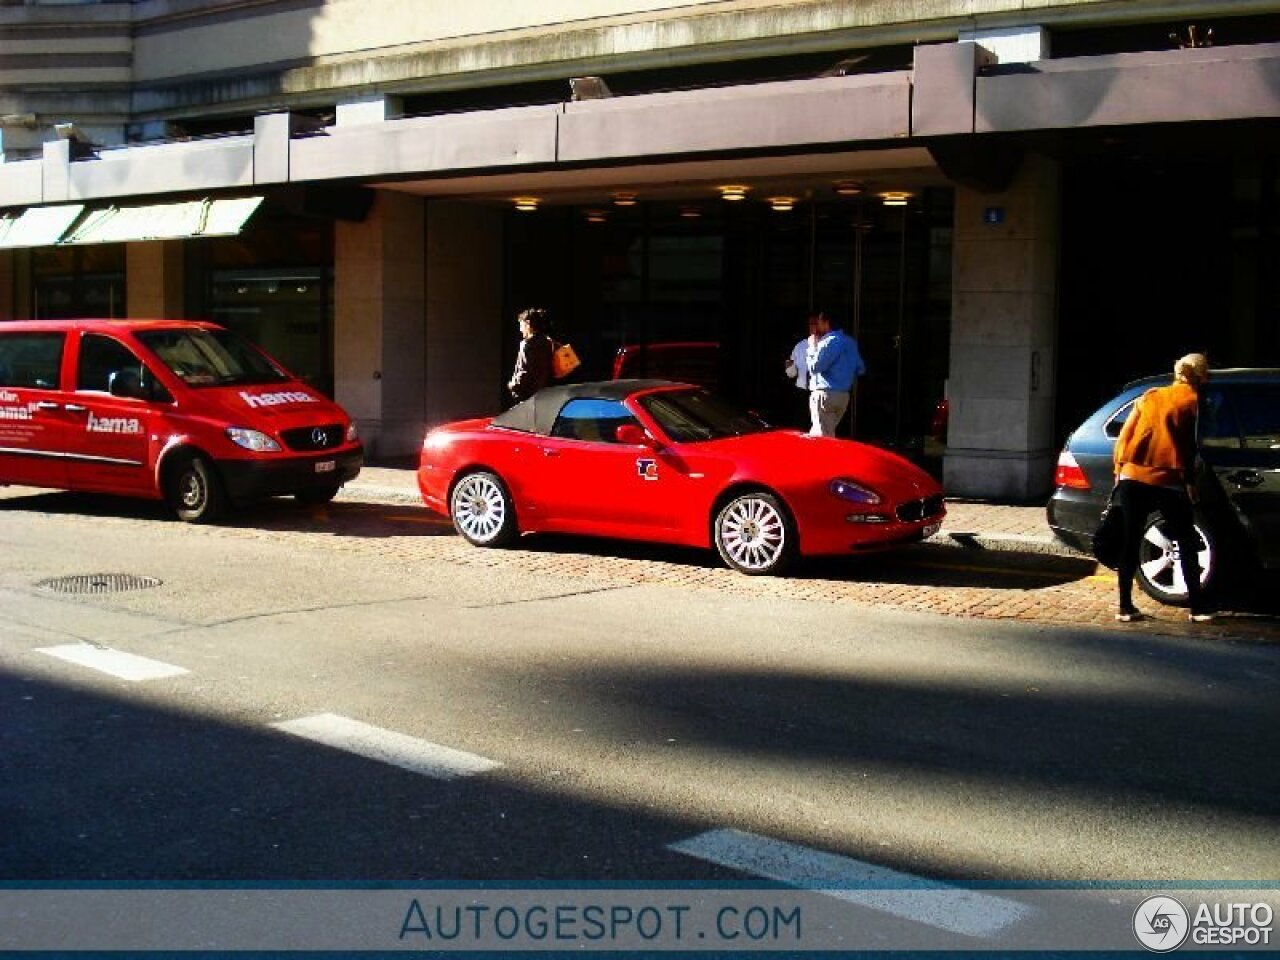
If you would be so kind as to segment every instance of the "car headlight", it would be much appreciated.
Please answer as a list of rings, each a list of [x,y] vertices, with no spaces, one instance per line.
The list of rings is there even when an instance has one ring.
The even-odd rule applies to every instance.
[[[881,496],[875,491],[870,488],[847,479],[833,479],[829,485],[829,489],[832,494],[840,498],[857,504],[876,505],[882,502]]]
[[[230,427],[226,429],[227,437],[240,447],[257,452],[273,452],[281,450],[279,444],[269,436],[259,431],[244,428]]]
[[[359,438],[358,430],[355,422],[351,421],[348,425],[345,434],[345,443],[351,443],[357,441]]]

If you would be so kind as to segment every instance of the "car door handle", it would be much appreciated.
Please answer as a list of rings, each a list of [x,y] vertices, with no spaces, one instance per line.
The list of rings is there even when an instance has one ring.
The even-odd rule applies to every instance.
[[[1226,476],[1226,479],[1238,487],[1249,488],[1253,488],[1261,485],[1265,481],[1261,474],[1254,470],[1240,470]]]
[[[560,457],[560,451],[552,448],[542,448],[541,451],[544,457]]]
[[[69,412],[85,412],[88,408],[82,405],[69,403],[63,408]]]
[[[35,404],[36,409],[41,410],[48,411],[60,409],[60,405],[58,403],[51,401],[40,401]]]

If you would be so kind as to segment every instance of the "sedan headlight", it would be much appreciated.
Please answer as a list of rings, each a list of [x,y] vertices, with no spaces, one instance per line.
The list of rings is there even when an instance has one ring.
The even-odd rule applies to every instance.
[[[257,452],[275,452],[281,449],[278,443],[268,435],[252,429],[230,427],[226,429],[227,437],[240,447]]]
[[[833,479],[829,485],[829,490],[835,496],[853,503],[869,505],[876,505],[882,502],[881,496],[875,491],[868,487],[847,479]]]
[[[345,434],[345,443],[351,443],[357,441],[359,438],[358,430],[355,422],[351,421],[347,427]]]

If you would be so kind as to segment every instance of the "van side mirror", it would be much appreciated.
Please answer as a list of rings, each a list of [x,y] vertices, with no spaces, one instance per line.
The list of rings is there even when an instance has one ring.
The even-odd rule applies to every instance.
[[[125,369],[112,373],[108,384],[111,395],[117,397],[140,399],[147,399],[139,374],[134,370]]]
[[[615,438],[619,444],[635,446],[644,446],[654,449],[658,448],[658,442],[641,427],[635,424],[623,424],[616,427]]]

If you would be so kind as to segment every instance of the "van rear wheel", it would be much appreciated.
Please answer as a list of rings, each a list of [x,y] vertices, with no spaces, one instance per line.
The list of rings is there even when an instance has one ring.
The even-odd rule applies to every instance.
[[[226,505],[226,497],[219,478],[210,463],[203,456],[195,455],[187,458],[172,471],[167,492],[168,498],[179,519],[192,523],[211,523],[222,514]]]

